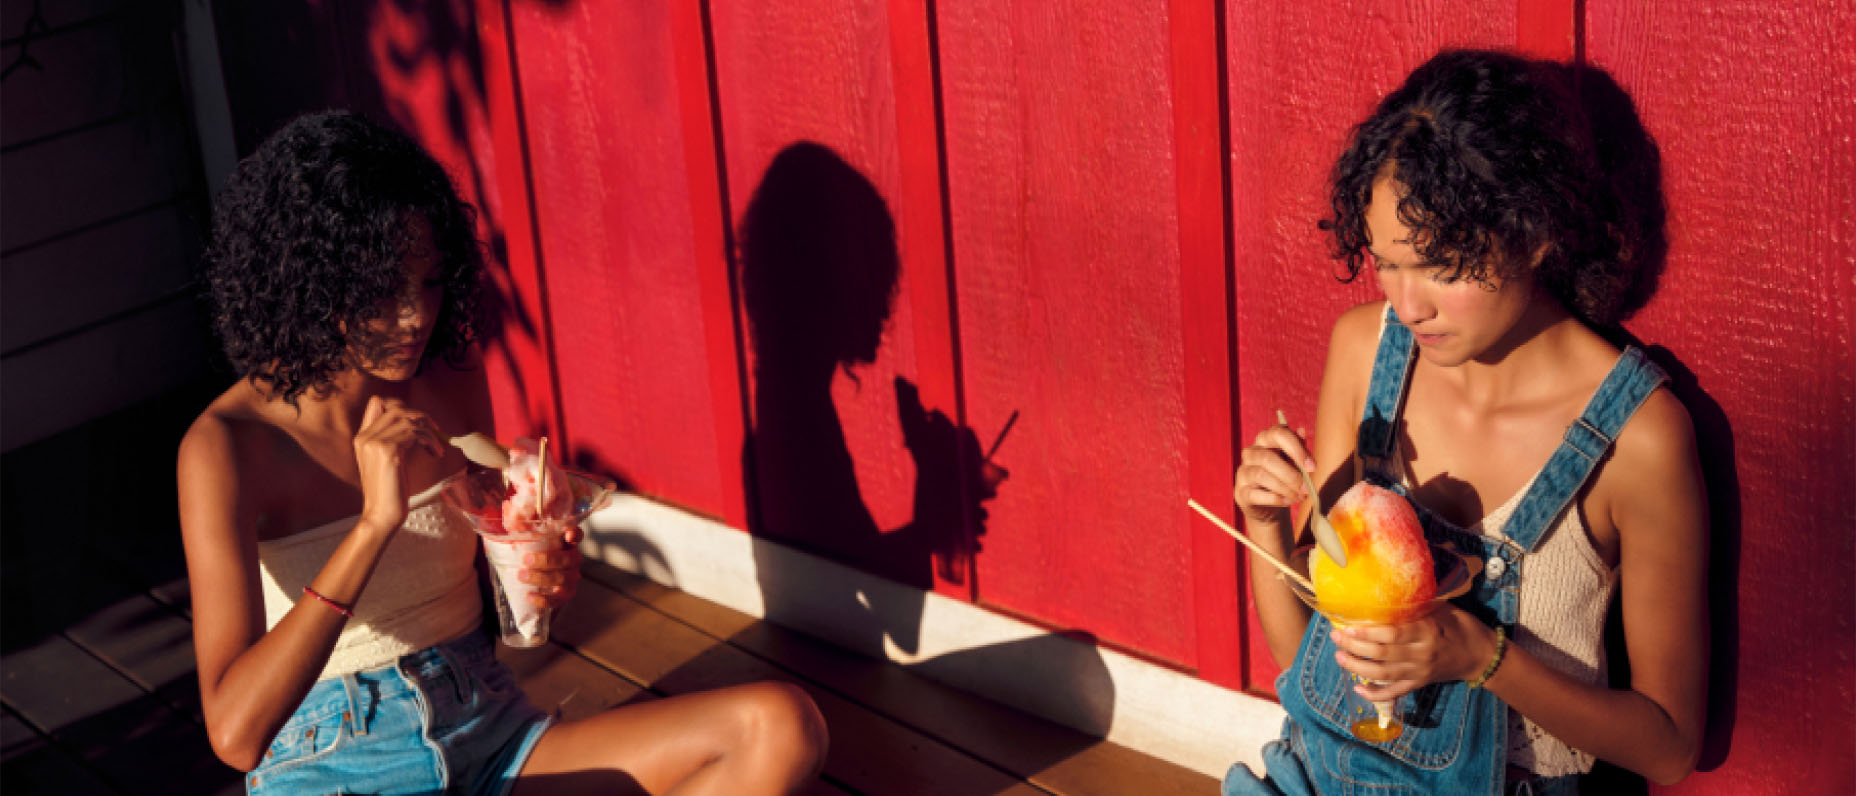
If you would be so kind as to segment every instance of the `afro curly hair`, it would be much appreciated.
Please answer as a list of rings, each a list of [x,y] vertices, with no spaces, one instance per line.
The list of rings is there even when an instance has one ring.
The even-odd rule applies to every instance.
[[[215,202],[212,240],[204,255],[204,282],[216,332],[233,367],[267,394],[293,404],[304,392],[326,395],[338,373],[356,365],[363,328],[384,316],[407,282],[402,262],[414,234],[413,214],[426,218],[433,232],[443,296],[421,366],[438,356],[461,366],[478,334],[483,249],[474,235],[474,209],[462,200],[445,170],[412,139],[349,111],[328,111],[301,116],[286,124],[241,162]]]
[[[1331,215],[1318,225],[1331,234],[1332,256],[1344,264],[1343,283],[1358,277],[1369,253],[1365,215],[1375,181],[1386,171],[1400,188],[1399,218],[1414,231],[1413,244],[1426,260],[1446,267],[1441,278],[1488,282],[1528,275],[1584,322],[1600,328],[1616,325],[1633,309],[1630,296],[1655,233],[1636,220],[1649,217],[1633,209],[1602,168],[1589,123],[1564,66],[1497,51],[1447,49],[1422,64],[1355,129],[1330,178]]]

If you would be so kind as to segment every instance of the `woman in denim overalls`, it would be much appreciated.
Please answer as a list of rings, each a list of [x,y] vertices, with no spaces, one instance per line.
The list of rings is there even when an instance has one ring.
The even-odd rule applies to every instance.
[[[1265,772],[1236,764],[1223,783],[1226,794],[1570,793],[1597,758],[1662,782],[1680,780],[1695,766],[1704,712],[1706,509],[1690,423],[1659,369],[1633,347],[1621,352],[1593,331],[1621,321],[1644,234],[1596,166],[1589,131],[1567,92],[1565,68],[1501,53],[1454,50],[1421,65],[1358,129],[1334,171],[1329,229],[1351,279],[1371,263],[1387,300],[1354,307],[1335,323],[1312,446],[1285,424],[1264,429],[1241,456],[1234,496],[1254,539],[1283,553],[1294,547],[1289,505],[1305,499],[1296,466],[1312,468],[1328,505],[1357,478],[1394,490],[1411,500],[1430,540],[1486,561],[1468,593],[1423,617],[1392,626],[1336,628],[1301,604],[1267,565],[1252,559],[1257,609],[1273,655],[1286,670],[1275,684],[1288,716],[1282,737],[1264,747]],[[1355,740],[1341,704],[1349,686],[1373,702],[1403,698],[1405,732],[1383,744]],[[1604,604],[1620,590],[1632,683],[1629,689],[1606,688],[1600,638]],[[1582,553],[1591,566],[1562,586],[1565,558]]]

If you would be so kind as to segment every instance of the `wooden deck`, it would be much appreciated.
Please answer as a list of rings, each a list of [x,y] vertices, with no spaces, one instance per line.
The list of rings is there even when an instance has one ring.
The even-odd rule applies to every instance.
[[[211,756],[202,726],[192,660],[188,598],[172,515],[171,481],[119,493],[111,500],[86,503],[60,493],[53,476],[65,456],[73,466],[111,435],[104,428],[93,441],[40,451],[27,471],[9,454],[5,482],[4,617],[0,629],[0,793],[21,794],[231,794],[243,792],[240,777]],[[533,701],[573,719],[616,705],[757,680],[778,679],[797,683],[813,696],[831,728],[831,754],[811,794],[1213,794],[1218,784],[1207,777],[923,678],[900,667],[872,660],[591,561],[577,599],[555,621],[553,644],[530,651],[500,650]]]
[[[572,719],[621,704],[756,680],[777,679],[798,683],[814,697],[832,730],[832,750],[824,772],[810,794],[1209,794],[1217,784],[1204,776],[970,695],[593,562],[577,601],[557,619],[554,643],[534,650],[499,649],[504,660],[517,671],[531,700]],[[237,774],[217,763],[206,746],[193,679],[184,583],[172,582],[122,597],[90,615],[0,659],[3,676],[5,793],[238,793]]]

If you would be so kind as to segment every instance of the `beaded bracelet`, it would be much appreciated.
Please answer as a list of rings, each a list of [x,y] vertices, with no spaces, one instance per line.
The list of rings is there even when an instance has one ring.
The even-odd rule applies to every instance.
[[[1469,688],[1474,689],[1481,688],[1496,671],[1504,657],[1507,638],[1504,628],[1496,627],[1495,651],[1490,661],[1478,676],[1467,682]]]
[[[354,615],[351,609],[324,596],[316,591],[311,587],[307,585],[303,588],[304,594],[311,596],[348,618],[353,618]]]

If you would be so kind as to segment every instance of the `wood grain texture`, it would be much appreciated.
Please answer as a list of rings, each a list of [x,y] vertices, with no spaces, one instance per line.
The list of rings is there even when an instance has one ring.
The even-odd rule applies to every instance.
[[[537,648],[518,649],[497,643],[495,656],[514,673],[524,695],[532,704],[564,721],[575,721],[595,715],[610,708],[636,701],[650,700],[656,698],[636,684],[556,644],[546,644]]]
[[[198,192],[200,179],[188,149],[193,144],[177,105],[151,112],[129,116],[0,154],[0,166],[7,178],[0,186],[0,213],[7,221],[0,229],[0,250],[9,251],[168,201],[186,192]]]
[[[587,566],[587,576],[713,637],[745,650],[802,677],[828,685],[846,697],[965,752],[991,762],[1043,789],[1064,794],[1200,794],[1216,786],[1205,776],[947,686],[888,663],[866,658],[631,574],[596,564]]]
[[[584,580],[572,606],[556,619],[555,636],[592,660],[654,690],[670,696],[770,679],[795,681],[795,677],[769,663],[700,632],[592,580]],[[817,703],[832,736],[824,774],[861,792],[921,794],[962,793],[1037,794],[1039,790],[1016,780],[995,768],[866,709],[828,689],[808,681],[797,681]],[[653,644],[635,643],[639,638],[653,639]]]
[[[1230,633],[1214,571],[1230,547],[1208,546],[1177,503],[1214,488],[1216,436],[1246,440],[1283,408],[1294,423],[1311,423],[1330,323],[1345,306],[1378,297],[1370,283],[1338,287],[1316,222],[1326,210],[1325,178],[1349,128],[1412,67],[1443,45],[1518,46],[1558,57],[1580,52],[1618,76],[1661,143],[1672,245],[1660,294],[1628,327],[1679,366],[1678,390],[1695,416],[1715,500],[1716,704],[1717,757],[1676,791],[1709,793],[1789,787],[1842,791],[1855,773],[1849,755],[1807,752],[1856,744],[1856,643],[1847,577],[1794,564],[1805,539],[1849,562],[1856,462],[1856,295],[1855,68],[1847,51],[1856,31],[1847,3],[1674,2],[1449,4],[1435,0],[1312,0],[1300,3],[1024,4],[987,9],[893,0],[683,6],[663,20],[646,8],[477,2],[482,71],[394,5],[284,14],[309,37],[227,36],[228,87],[264,120],[266,80],[297,89],[316,81],[259,68],[253,47],[301,57],[327,97],[377,104],[433,145],[487,210],[486,227],[509,257],[498,278],[516,320],[493,369],[501,433],[566,426],[575,444],[657,492],[743,524],[748,481],[761,487],[757,530],[898,580],[984,603],[1194,669],[1218,683],[1218,635]],[[856,376],[806,374],[800,414],[759,413],[757,470],[744,473],[738,378],[757,369],[748,307],[731,301],[724,248],[781,156],[808,140],[825,153],[802,177],[843,180],[813,198],[863,197],[847,214],[799,215],[801,221],[887,225],[894,233],[895,297],[874,310],[883,331],[862,351],[841,355]],[[913,453],[898,376],[917,389],[921,413],[985,447],[1019,413],[994,462],[1010,472],[986,508],[979,576],[960,583],[926,564],[943,550],[902,535],[947,498]],[[1206,217],[1205,66],[1194,31],[1222,7],[1230,155],[1230,279],[1222,286]],[[1206,400],[1227,299],[1236,340],[1234,397]],[[790,275],[797,316],[845,317],[847,307],[810,277]],[[1254,633],[1242,685],[1266,692],[1276,669]],[[631,664],[668,674],[709,653],[699,646]],[[907,606],[874,606],[899,644],[917,615]],[[331,46],[324,31],[357,23],[362,32]],[[933,128],[937,98],[945,110],[944,156]],[[536,186],[539,241],[528,219],[530,178]],[[781,573],[763,572],[775,614]],[[715,94],[709,94],[706,37],[713,40]],[[561,368],[560,418],[555,418],[552,368]]]
[[[1227,152],[1218,7],[1202,0],[1174,0],[1168,4],[1181,259],[1181,301],[1187,429],[1188,492],[1197,500],[1227,507],[1236,450],[1242,446],[1233,435],[1236,397],[1232,375],[1237,352],[1233,348],[1234,320],[1229,302],[1235,265],[1228,246],[1226,204]],[[1243,687],[1242,607],[1248,598],[1240,589],[1238,547],[1215,527],[1189,518],[1198,674],[1204,679],[1235,690]]]
[[[9,2],[0,14],[0,38],[9,41],[28,36],[28,24],[36,8],[43,23],[51,32],[86,23],[95,24],[99,18],[116,11],[130,3],[126,0],[65,0],[64,2],[46,3]]]
[[[891,20],[890,11],[926,13],[909,3],[819,1],[753,7],[731,4],[712,7],[716,95],[735,244],[753,423],[741,455],[754,489],[753,532],[855,565],[902,583],[966,598],[969,588],[950,562],[959,554],[961,492],[958,450],[975,448],[955,406],[944,263],[939,256],[939,197],[933,190],[932,130],[900,131],[895,84],[899,74],[926,81],[922,19]],[[912,647],[920,605],[873,607],[888,633]],[[770,617],[789,609],[782,572],[761,572]],[[919,120],[932,92],[914,84],[907,118]],[[893,53],[899,39],[908,47],[900,62]]]
[[[1326,178],[1350,131],[1404,75],[1444,45],[1511,46],[1515,28],[1513,7],[1385,0],[1324,0],[1320,2],[1232,4],[1227,16],[1232,152],[1232,216],[1238,348],[1238,440],[1248,441],[1272,422],[1279,407],[1294,425],[1312,427],[1331,323],[1347,306],[1381,296],[1369,278],[1340,286],[1323,237],[1315,225],[1328,209]],[[1248,631],[1249,689],[1268,694],[1278,670],[1259,631]],[[1254,611],[1246,619],[1255,628]]]
[[[0,85],[0,146],[12,147],[26,141],[164,104],[178,104],[182,101],[180,74],[171,49],[170,31],[158,26],[134,24],[141,21],[123,14],[94,23],[60,31],[28,41],[23,52],[41,67],[21,66],[14,69]],[[0,47],[0,66],[11,64],[22,54],[18,43]]]
[[[0,262],[0,295],[7,295],[4,314],[0,314],[0,338],[7,353],[107,317],[174,296],[191,294],[204,232],[192,201],[183,200],[162,204],[8,256]]]
[[[846,181],[864,180],[882,203],[847,209],[835,205],[795,220],[819,229],[841,223],[865,225],[896,218],[897,157],[886,7],[884,3],[819,0],[751,8],[732,4],[711,9],[718,99],[724,124],[724,145],[732,215],[737,228],[737,258],[757,258],[740,230],[750,201],[769,192],[766,175],[775,157],[795,143],[813,141],[836,154],[853,173],[817,175],[822,166],[806,165],[791,177],[789,198],[839,190],[823,183],[841,176]],[[848,537],[901,526],[911,519],[912,464],[896,441],[901,439],[891,381],[895,376],[914,373],[912,315],[905,285],[892,282],[898,289],[871,364],[853,364],[855,381],[839,371],[826,385],[831,406],[809,406],[834,412],[854,480],[829,486],[832,502],[862,504],[872,525],[862,528],[831,527],[822,515],[819,527],[805,529],[801,520],[764,504],[760,509],[768,531],[800,546],[892,570],[875,561],[859,561],[869,550]],[[824,435],[780,445],[776,424],[788,424],[805,433],[830,430],[828,420],[815,423],[770,414],[757,402],[754,421],[762,449],[757,476],[763,480],[763,500],[780,491],[825,489],[794,484],[778,471],[817,462],[801,450],[813,444],[828,448],[837,442]],[[805,312],[837,317],[869,310],[885,296],[834,292],[830,283],[759,297],[744,295],[744,303],[769,305],[768,313]],[[750,391],[763,403],[765,368],[797,369],[782,362],[770,365],[750,333]],[[844,272],[778,274],[775,279],[847,280]],[[798,269],[770,254],[766,268]],[[844,270],[882,267],[861,260],[844,264]],[[821,386],[806,372],[801,388],[811,391]],[[845,362],[864,352],[830,352]],[[866,329],[845,327],[839,331],[865,337]],[[752,330],[754,309],[743,307]],[[825,468],[838,475],[840,461]],[[895,255],[878,251],[870,259]]]
[[[0,449],[10,450],[85,422],[151,399],[210,375],[206,354],[214,344],[198,306],[180,296],[4,359],[5,378],[10,385],[34,385],[34,389],[8,388],[0,430]]]
[[[749,528],[748,498],[750,480],[741,455],[750,423],[745,370],[745,334],[737,308],[738,282],[732,265],[733,243],[727,186],[719,152],[719,117],[713,94],[713,71],[705,9],[699,5],[683,4],[673,7],[670,23],[682,129],[683,157],[689,183],[693,245],[705,324],[707,355],[717,451],[717,467],[724,499],[719,516],[732,527]]]
[[[722,482],[714,403],[721,400],[739,414],[739,395],[711,390],[707,323],[730,324],[729,316],[705,318],[699,267],[723,267],[719,261],[700,262],[694,249],[690,179],[682,153],[684,130],[668,12],[654,4],[581,4],[560,10],[524,3],[512,8],[517,53],[534,55],[521,61],[522,90],[532,101],[526,115],[541,251],[545,260],[564,424],[573,442],[567,459],[579,467],[625,477],[643,492],[719,514],[728,485]]]
[[[997,490],[979,560],[979,596],[986,603],[1054,626],[1078,628],[1151,656],[1189,666],[1197,660],[1188,519],[1180,507],[1186,494],[1184,368],[1178,216],[1167,18],[1163,10],[1140,5],[1026,2],[985,10],[949,4],[939,7],[951,214],[969,423],[980,429],[999,428],[1015,410],[1021,417],[997,458],[1011,475]]]
[[[195,668],[190,622],[144,594],[134,594],[109,605],[65,629],[65,636],[182,715],[204,728],[205,723]]]
[[[524,101],[508,18],[508,4],[494,0],[477,0],[471,7],[480,66],[484,120],[476,133],[497,155],[489,171],[475,175],[482,183],[483,215],[479,224],[498,259],[491,267],[492,313],[495,325],[485,344],[485,368],[493,399],[495,434],[500,440],[555,431],[559,426],[555,364],[548,346],[545,305],[529,175],[530,148],[524,127]]]
[[[1516,0],[1516,25],[1515,48],[1534,57],[1568,62],[1574,59],[1579,47],[1577,17],[1580,0]]]
[[[83,767],[111,783],[113,791],[158,794],[213,791],[239,779],[238,773],[226,767],[212,753],[203,730],[61,635],[53,635],[6,655],[0,693],[8,707],[79,756]],[[150,779],[150,771],[163,772],[159,779]]]
[[[1851,333],[1856,283],[1856,168],[1856,64],[1850,56],[1856,21],[1847,3],[1775,4],[1738,0],[1704,2],[1590,3],[1588,54],[1635,98],[1640,115],[1660,145],[1669,215],[1670,250],[1659,293],[1629,328],[1645,341],[1661,346],[1691,374],[1676,379],[1697,426],[1714,505],[1715,617],[1710,750],[1699,774],[1669,792],[1728,793],[1777,788],[1802,792],[1844,792],[1856,777],[1856,627],[1850,609],[1856,590],[1848,574],[1856,500],[1856,344]]]
[[[0,772],[0,786],[14,793],[108,793],[111,787],[95,773],[85,770],[70,753],[53,744],[49,738],[39,734],[9,711],[0,715],[0,760],[4,760],[5,766]]]

